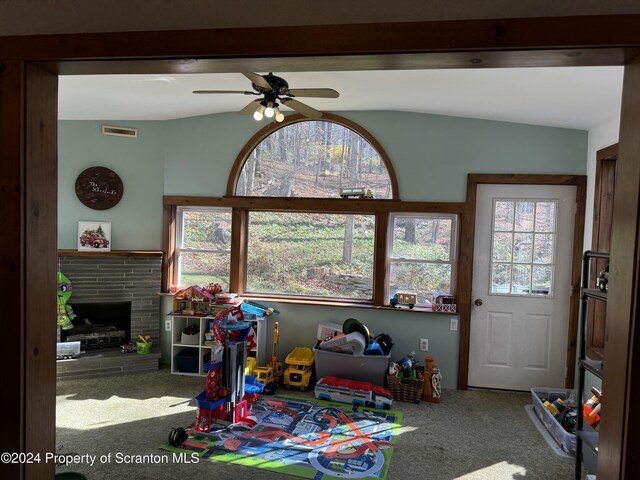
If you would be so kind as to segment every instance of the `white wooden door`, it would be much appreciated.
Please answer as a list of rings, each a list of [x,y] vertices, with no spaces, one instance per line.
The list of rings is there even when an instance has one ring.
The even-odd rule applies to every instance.
[[[525,185],[478,185],[475,233],[469,356],[469,386],[515,390],[528,390],[534,387],[565,387],[567,339],[576,188],[571,186]]]

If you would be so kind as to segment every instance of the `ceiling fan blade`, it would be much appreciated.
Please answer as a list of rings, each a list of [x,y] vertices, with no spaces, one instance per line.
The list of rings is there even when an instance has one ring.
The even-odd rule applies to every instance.
[[[291,89],[287,90],[286,94],[295,97],[307,97],[330,98],[339,98],[339,93],[335,90],[328,88],[305,88],[303,89]]]
[[[267,91],[271,91],[272,89],[271,85],[260,75],[255,73],[249,72],[242,72],[244,76],[248,78],[252,83],[262,88]]]
[[[313,118],[318,118],[322,117],[322,112],[319,111],[303,103],[291,98],[284,98],[280,100],[283,104],[291,108],[308,117]]]
[[[236,94],[253,95],[257,95],[259,94],[255,92],[245,91],[238,91],[218,90],[196,90],[191,93],[198,94]]]
[[[242,115],[248,115],[252,114],[258,109],[260,105],[261,99],[256,99],[251,102],[241,109],[238,113]]]

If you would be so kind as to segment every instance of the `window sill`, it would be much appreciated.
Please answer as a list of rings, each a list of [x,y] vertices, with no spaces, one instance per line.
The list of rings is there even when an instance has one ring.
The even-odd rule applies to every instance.
[[[240,295],[241,298],[260,303],[276,303],[283,304],[306,305],[333,307],[356,308],[391,311],[441,315],[459,315],[459,312],[435,312],[429,307],[424,307],[416,306],[412,309],[405,307],[392,307],[388,305],[384,306],[375,305],[371,303],[362,302],[362,303],[333,300],[316,300],[309,298],[268,297],[257,295]],[[158,294],[161,296],[173,297],[174,293],[162,292]]]
[[[321,306],[334,307],[359,308],[366,309],[383,310],[399,312],[408,312],[432,314],[443,315],[458,315],[458,312],[435,312],[429,307],[422,307],[416,306],[412,309],[405,307],[397,307],[373,305],[372,303],[362,303],[328,300],[317,300],[306,298],[266,297],[247,295],[241,295],[241,297],[248,300],[257,302],[272,303]]]

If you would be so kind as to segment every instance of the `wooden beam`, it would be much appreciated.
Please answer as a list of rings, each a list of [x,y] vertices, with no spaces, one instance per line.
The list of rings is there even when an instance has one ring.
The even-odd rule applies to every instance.
[[[25,283],[23,237],[23,223],[24,201],[22,194],[24,183],[23,175],[24,171],[23,139],[24,112],[22,106],[24,95],[24,64],[18,61],[0,63],[0,165],[0,190],[2,194],[0,205],[0,216],[3,222],[3,231],[12,233],[0,235],[0,288],[6,292],[12,292],[12,300],[3,306],[3,313],[0,323],[5,338],[13,340],[6,342],[0,350],[0,364],[6,366],[3,372],[3,392],[11,393],[3,396],[4,411],[11,413],[3,415],[3,427],[0,436],[0,452],[17,452],[24,451],[25,445],[25,348],[26,344],[25,305]],[[0,478],[24,479],[24,465],[17,464],[0,463]],[[54,429],[53,421],[45,428]]]
[[[55,418],[56,408],[56,365],[55,360],[57,325],[54,320],[56,308],[56,293],[57,252],[53,240],[57,235],[57,98],[58,76],[31,65],[25,67],[26,89],[25,161],[24,248],[25,270],[25,292],[39,292],[37,301],[31,294],[24,297],[25,327],[25,452],[39,453],[43,459],[47,453],[55,452],[55,424],[43,424],[42,418]],[[52,461],[25,464],[25,478],[52,478],[55,468]]]
[[[332,56],[349,56],[350,69],[428,68],[417,65],[416,59],[437,68],[574,65],[621,64],[630,58],[640,44],[640,14],[496,19],[431,21],[364,24],[268,27],[73,34],[10,36],[0,37],[0,58],[22,58],[46,63],[47,67],[58,73],[132,73],[131,62],[161,57],[173,61],[164,65],[175,73],[201,72],[206,63],[194,59],[250,59],[315,57],[303,67],[308,70],[317,64],[325,68],[337,69]],[[235,66],[234,72],[257,68],[255,60],[249,60]],[[417,58],[419,54],[439,55],[436,59]],[[109,65],[101,59],[117,60]],[[160,74],[170,70],[154,70]],[[384,59],[390,53],[396,57]],[[517,56],[508,54],[519,50]]]
[[[639,207],[640,203],[640,114],[640,58],[625,67],[623,86],[619,149],[617,165],[616,194],[614,200],[612,237],[611,242],[609,284],[606,317],[604,374],[602,387],[606,398],[602,405],[597,476],[602,480],[625,478],[633,478],[640,469],[640,457],[637,453],[640,445],[640,433],[637,428],[640,417],[636,404],[640,389],[640,341],[638,330],[638,318],[640,314],[640,244],[638,240],[640,233]]]
[[[397,200],[380,200],[328,198],[262,197],[207,197],[185,196],[163,196],[164,205],[240,208],[257,211],[278,211],[332,213],[363,213],[402,212],[422,212],[459,214],[465,209],[465,204],[461,202],[406,202]]]
[[[390,266],[387,252],[387,248],[391,246],[389,236],[389,213],[378,213],[376,217],[374,253],[373,283],[373,301],[374,305],[379,306],[389,305],[389,299],[386,295],[388,291],[389,283],[388,275]]]
[[[55,451],[55,422],[42,419],[55,419],[56,259],[55,239],[57,231],[57,76],[19,61],[0,62],[0,167],[3,173],[0,177],[2,196],[0,210],[6,235],[0,236],[0,285],[4,291],[11,292],[11,300],[4,306],[2,329],[8,340],[0,351],[0,363],[8,367],[3,374],[3,387],[10,394],[4,395],[5,411],[11,413],[3,417],[3,433],[0,437],[0,451],[40,453],[42,459],[46,453]],[[0,478],[53,478],[55,468],[53,462],[0,464]]]

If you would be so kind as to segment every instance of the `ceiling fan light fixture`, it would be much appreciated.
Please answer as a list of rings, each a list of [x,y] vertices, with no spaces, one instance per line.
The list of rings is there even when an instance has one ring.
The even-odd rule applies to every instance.
[[[271,118],[274,117],[275,113],[275,109],[273,107],[269,106],[264,110],[264,114],[267,118]]]
[[[284,120],[284,114],[280,111],[278,107],[276,106],[274,109],[275,114],[275,118],[276,122],[280,123],[281,122]]]
[[[265,110],[265,107],[262,105],[260,105],[258,109],[253,113],[253,118],[257,121],[261,121],[263,118]]]

